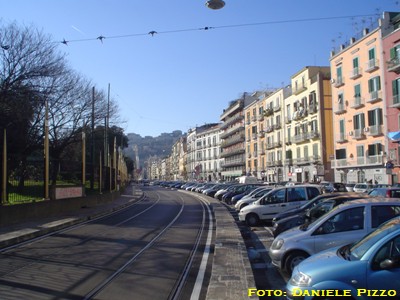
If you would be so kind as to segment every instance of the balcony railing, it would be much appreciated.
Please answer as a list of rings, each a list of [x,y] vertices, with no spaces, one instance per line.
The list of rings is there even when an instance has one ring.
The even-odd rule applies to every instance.
[[[382,93],[379,89],[378,91],[374,91],[370,92],[369,97],[370,98],[366,101],[369,103],[374,103],[382,100]]]
[[[358,140],[363,139],[365,138],[365,134],[363,130],[364,129],[356,129],[350,133],[353,133],[350,135],[354,138],[352,139]]]
[[[338,103],[338,104],[335,108],[334,113],[337,114],[342,114],[346,112],[346,107],[344,103]]]
[[[280,104],[279,103],[277,104],[273,107],[274,112],[276,112],[280,110],[281,108]]]
[[[340,76],[335,79],[334,80],[334,84],[333,84],[335,88],[338,88],[344,85],[345,84],[344,79],[344,78]]]
[[[391,107],[400,108],[400,95],[393,95],[392,102],[392,103]]]
[[[383,133],[382,130],[382,125],[371,125],[373,126],[369,126],[368,133],[368,135],[373,136],[377,136],[382,134]]]
[[[347,142],[347,137],[346,133],[342,132],[338,133],[340,134],[337,134],[336,142],[341,143]]]
[[[313,105],[310,105],[307,110],[309,114],[313,114],[317,112],[317,107],[314,103]]]
[[[398,57],[396,57],[387,62],[387,70],[390,72],[400,73],[400,58]]]
[[[353,68],[349,75],[350,79],[354,79],[353,80],[358,78],[361,77],[361,68],[360,68],[356,67],[358,68]]]
[[[360,108],[364,106],[364,99],[359,96],[355,96],[351,101],[351,105],[350,106],[355,109]]]
[[[379,61],[376,59],[372,59],[370,60],[366,63],[366,67],[365,71],[369,73],[370,73],[378,69],[379,67]]]
[[[384,159],[383,160],[383,155],[372,155],[374,156],[369,156],[353,158],[335,159],[331,161],[331,164],[333,168],[350,168],[366,166],[372,166],[383,165]]]
[[[300,134],[294,135],[292,139],[293,142],[296,143],[300,143],[308,140],[307,135],[307,133],[302,133]]]
[[[307,86],[302,84],[303,85],[298,86],[298,87],[293,89],[292,92],[294,95],[298,95],[299,94],[307,89]]]

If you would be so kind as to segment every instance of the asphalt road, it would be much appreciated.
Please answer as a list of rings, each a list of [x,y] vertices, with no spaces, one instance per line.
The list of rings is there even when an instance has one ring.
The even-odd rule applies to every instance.
[[[212,234],[209,224],[210,215],[207,205],[194,196],[154,187],[144,188],[146,198],[124,209],[106,217],[73,227],[10,249],[0,253],[0,299],[136,299],[189,299],[195,286],[198,291],[194,299],[204,299],[210,268],[200,270],[205,276],[198,276],[208,235]]]

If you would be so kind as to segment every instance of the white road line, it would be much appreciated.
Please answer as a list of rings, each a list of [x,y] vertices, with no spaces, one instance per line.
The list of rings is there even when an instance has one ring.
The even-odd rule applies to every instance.
[[[205,205],[207,208],[210,222],[209,227],[206,245],[204,251],[201,263],[199,268],[199,272],[197,276],[195,284],[191,295],[190,300],[197,300],[200,298],[200,294],[203,283],[209,255],[212,236],[213,225],[213,221],[211,211],[209,207],[209,205]],[[204,201],[203,199],[200,200]]]

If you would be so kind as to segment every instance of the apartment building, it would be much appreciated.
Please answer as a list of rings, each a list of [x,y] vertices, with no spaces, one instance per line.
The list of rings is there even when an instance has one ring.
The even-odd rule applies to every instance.
[[[228,107],[223,112],[220,117],[222,131],[220,136],[221,140],[221,152],[220,157],[223,159],[221,175],[223,180],[228,181],[232,181],[236,178],[245,174],[246,173],[245,140],[244,107],[255,100],[254,96],[244,93],[242,98],[230,102]]]
[[[333,172],[331,169],[331,160],[333,153],[332,124],[332,110],[331,108],[332,96],[330,80],[330,67],[307,66],[295,74],[291,78],[292,94],[284,99],[284,108],[285,126],[284,131],[285,145],[284,149],[285,153],[284,170],[287,180],[295,182],[316,182],[333,179]]]
[[[253,101],[249,103],[244,107],[245,123],[245,157],[246,163],[245,171],[246,175],[264,179],[260,174],[265,172],[264,165],[265,157],[264,134],[263,122],[264,118],[264,109],[262,99],[265,95],[263,92],[258,98],[255,92],[252,99]]]
[[[385,82],[386,68],[383,57],[382,35],[390,26],[392,17],[389,13],[385,13],[378,23],[364,30],[360,35],[350,39],[348,45],[342,45],[338,51],[332,51],[330,61],[332,76],[333,115],[334,127],[335,157],[333,164],[335,172],[335,181],[348,182],[356,182],[387,183],[391,181],[386,169],[388,143],[386,135],[388,127],[387,110],[387,99]]]
[[[245,108],[246,165],[246,174],[255,176],[265,182],[280,182],[284,180],[283,157],[283,108],[283,101],[290,93],[290,89],[287,87],[272,91],[264,92],[259,92],[253,96],[259,96]]]
[[[216,181],[221,179],[220,137],[221,129],[221,123],[212,123],[190,129],[187,134],[187,145],[186,164],[187,176],[189,180],[195,180]]]
[[[171,151],[170,157],[171,165],[170,176],[171,180],[185,180],[187,177],[186,164],[185,155],[187,151],[187,148],[186,137],[180,137],[173,145]]]
[[[202,180],[211,181],[217,181],[221,179],[221,174],[220,143],[221,123],[215,123],[211,124],[208,124],[197,129],[197,139],[196,143],[197,149],[197,153],[196,157],[200,166],[200,171],[199,175]]]
[[[400,178],[400,149],[399,145],[400,131],[400,27],[400,13],[385,13],[385,19],[389,18],[388,26],[382,29],[382,41],[385,78],[384,83],[384,89],[386,93],[386,107],[387,111],[386,115],[387,123],[387,132],[391,138],[388,139],[388,145],[387,160],[385,165],[388,178],[390,184],[398,183]]]

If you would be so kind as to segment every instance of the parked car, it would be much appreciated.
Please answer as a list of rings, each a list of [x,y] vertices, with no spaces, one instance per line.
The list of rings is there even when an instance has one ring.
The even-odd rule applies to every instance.
[[[290,209],[277,214],[273,219],[272,222],[273,226],[275,224],[274,223],[282,219],[283,219],[296,215],[304,213],[308,210],[315,206],[322,201],[326,199],[339,196],[345,194],[347,195],[349,193],[330,193],[326,194],[326,193],[318,196],[309,201],[308,201],[301,206],[297,208]]]
[[[250,226],[256,226],[261,221],[272,220],[276,214],[289,209],[298,207],[317,196],[321,193],[319,186],[313,185],[297,185],[293,186],[287,186],[274,189],[250,205],[248,205],[241,209],[239,213],[239,220],[245,222]]]
[[[384,222],[396,216],[400,215],[400,202],[393,199],[386,199],[370,198],[350,201],[340,205],[312,223],[302,225],[284,232],[274,239],[269,252],[273,264],[288,273],[292,272],[295,266],[308,257],[323,250],[333,247],[353,243],[376,228]]]
[[[224,187],[226,187],[226,185],[222,184],[216,184],[211,187],[203,191],[203,194],[208,195],[206,196],[214,197],[214,196],[216,192]]]
[[[272,231],[275,238],[281,233],[287,230],[306,223],[310,223],[314,221],[337,206],[348,201],[357,200],[355,199],[365,198],[366,196],[359,193],[350,193],[346,192],[339,196],[323,199],[314,206],[302,212],[288,217],[274,222],[273,224]]]
[[[353,244],[332,248],[312,256],[299,264],[294,270],[291,277],[286,286],[286,295],[288,299],[295,299],[298,294],[306,296],[301,299],[310,300],[316,298],[308,295],[326,290],[339,291],[348,291],[347,297],[342,298],[357,299],[371,299],[371,292],[378,291],[379,295],[372,298],[385,298],[390,291],[397,293],[397,297],[386,297],[389,298],[398,299],[398,293],[400,285],[400,218],[396,217],[386,222],[372,232]],[[381,295],[382,291],[386,295]]]
[[[320,184],[324,193],[341,192],[347,192],[347,190],[345,184],[343,183],[334,182],[322,181]]]
[[[354,186],[357,184],[353,183],[347,183],[346,186],[346,190],[349,192],[353,192],[354,190]]]
[[[225,187],[219,190],[215,193],[214,198],[219,199],[217,200],[222,200],[222,196],[229,191],[233,190],[235,187],[236,186],[240,184],[231,184],[233,185],[228,185]]]
[[[273,189],[272,187],[264,186],[258,188],[248,195],[236,202],[235,207],[236,211],[239,211],[244,207],[248,205],[257,200],[263,196],[268,193]]]
[[[255,190],[259,188],[259,185],[253,185],[252,187],[242,193],[232,196],[230,203],[233,205],[234,205],[240,200],[244,197],[248,195],[254,191]]]
[[[228,204],[231,204],[231,200],[233,196],[237,195],[252,189],[257,185],[254,184],[239,184],[225,193],[224,194],[221,199],[224,202]]]
[[[400,198],[400,188],[373,188],[368,194],[368,195],[377,197],[394,198]]]
[[[372,184],[364,183],[357,183],[354,187],[354,189],[353,187],[354,192],[364,193],[368,193],[372,188]]]

